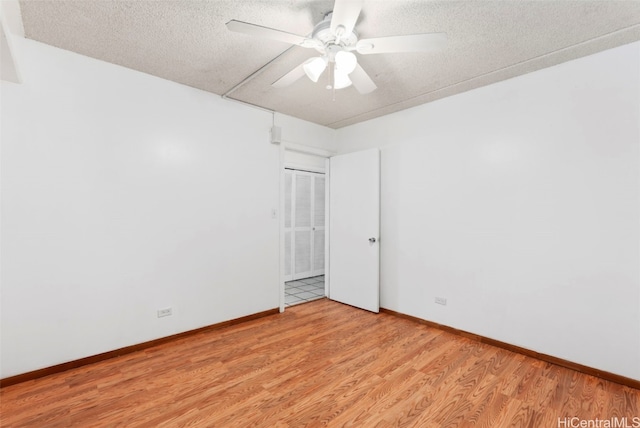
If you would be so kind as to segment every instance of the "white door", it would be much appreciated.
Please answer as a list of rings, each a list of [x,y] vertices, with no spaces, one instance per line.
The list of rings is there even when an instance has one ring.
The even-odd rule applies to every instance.
[[[374,312],[379,312],[379,244],[380,186],[380,157],[378,148],[330,158],[329,235],[330,242],[329,261],[329,295],[330,299]]]

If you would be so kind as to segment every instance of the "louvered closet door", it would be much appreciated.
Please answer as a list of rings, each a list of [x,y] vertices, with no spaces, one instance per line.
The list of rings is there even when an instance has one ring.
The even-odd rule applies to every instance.
[[[312,228],[313,241],[312,254],[312,276],[323,275],[325,270],[325,183],[325,179],[324,175],[313,175],[313,205]]]
[[[295,280],[312,276],[312,185],[313,179],[310,174],[295,172],[294,191],[294,271],[293,276]]]
[[[310,277],[324,274],[325,204],[325,179],[323,174],[286,170],[285,175],[285,257],[284,265],[285,271],[285,281]]]
[[[292,213],[293,189],[293,175],[291,171],[285,169],[284,182],[285,205],[284,220],[284,251],[285,255],[284,264],[284,281],[289,281],[293,280],[293,250]]]

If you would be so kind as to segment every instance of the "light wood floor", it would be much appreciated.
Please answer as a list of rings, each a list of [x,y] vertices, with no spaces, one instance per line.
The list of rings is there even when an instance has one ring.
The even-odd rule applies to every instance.
[[[373,314],[323,299],[290,308],[284,313],[194,336],[89,366],[4,388],[0,391],[1,407],[0,425],[4,427],[121,426],[267,427],[330,426],[382,427],[395,426],[438,427],[558,427],[558,418],[603,419],[627,417],[629,425],[640,413],[640,391],[457,336],[387,314]]]

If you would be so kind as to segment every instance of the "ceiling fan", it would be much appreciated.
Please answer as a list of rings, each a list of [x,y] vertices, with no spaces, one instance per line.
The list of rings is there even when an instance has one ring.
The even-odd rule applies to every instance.
[[[324,71],[328,69],[328,80],[327,89],[341,89],[353,85],[358,92],[364,95],[375,90],[377,86],[363,68],[358,64],[357,57],[354,52],[364,55],[373,54],[407,52],[426,52],[443,48],[447,40],[446,33],[430,33],[362,39],[358,39],[358,35],[354,28],[361,11],[363,0],[336,0],[332,12],[327,13],[322,21],[316,25],[310,37],[306,37],[283,31],[235,20],[230,21],[225,25],[232,31],[280,41],[303,47],[316,49],[321,55],[308,59],[272,84],[275,87],[285,87],[295,82],[306,74],[313,82],[317,82]]]

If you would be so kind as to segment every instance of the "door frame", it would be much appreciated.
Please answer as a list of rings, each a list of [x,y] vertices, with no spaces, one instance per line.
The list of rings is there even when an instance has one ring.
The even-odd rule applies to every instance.
[[[325,217],[327,220],[325,224],[325,295],[327,294],[330,286],[328,279],[330,242],[329,241],[329,200],[330,190],[329,181],[330,177],[329,158],[337,154],[336,152],[289,142],[282,141],[279,145],[279,160],[278,164],[279,172],[279,233],[278,237],[279,241],[279,311],[282,313],[285,309],[285,289],[284,276],[285,248],[284,218],[285,204],[285,150],[292,151],[315,156],[325,158]],[[305,167],[306,170],[313,172],[322,172],[320,171],[313,171],[312,168]]]

